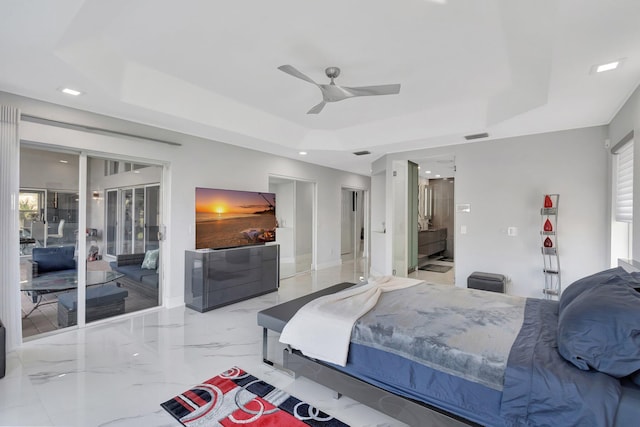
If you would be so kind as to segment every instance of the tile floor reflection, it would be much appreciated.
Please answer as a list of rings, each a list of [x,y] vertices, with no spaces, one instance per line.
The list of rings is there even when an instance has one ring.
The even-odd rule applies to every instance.
[[[64,331],[25,343],[20,349],[8,355],[6,377],[0,380],[0,426],[181,426],[159,406],[161,402],[235,365],[341,419],[352,426],[403,426],[403,424],[344,397],[335,401],[331,391],[304,378],[294,379],[261,362],[261,344],[262,330],[256,325],[256,313],[260,310],[342,281],[357,281],[363,274],[364,261],[302,274],[282,280],[280,291],[204,313],[199,313],[186,308],[160,309],[120,320],[111,320],[79,330]],[[271,358],[281,360],[277,336],[270,336]]]

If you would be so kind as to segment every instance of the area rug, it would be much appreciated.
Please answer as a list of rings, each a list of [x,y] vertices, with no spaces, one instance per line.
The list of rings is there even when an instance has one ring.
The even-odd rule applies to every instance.
[[[348,427],[348,425],[275,387],[253,376],[236,366],[208,380],[161,404],[164,409],[185,426],[233,426],[237,425],[254,426],[291,426]]]
[[[424,265],[419,267],[419,270],[436,272],[443,273],[447,272],[448,271],[453,267],[449,266],[440,265],[432,264],[426,264]]]

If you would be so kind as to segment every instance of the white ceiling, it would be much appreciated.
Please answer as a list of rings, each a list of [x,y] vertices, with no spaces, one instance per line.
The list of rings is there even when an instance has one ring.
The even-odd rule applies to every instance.
[[[3,0],[0,21],[0,90],[95,112],[367,175],[372,161],[386,153],[462,143],[464,135],[483,131],[496,138],[607,124],[640,82],[640,0],[631,0],[247,0],[225,1],[167,0]],[[358,86],[401,83],[399,95],[355,98],[327,105],[318,116],[305,113],[322,98],[315,86],[277,70],[277,66],[289,63],[319,83],[327,83],[324,68],[335,65],[343,69],[336,84]],[[591,73],[591,66],[625,58],[619,70],[598,74]],[[85,92],[74,99],[56,90],[66,86]],[[355,157],[352,151],[371,150],[370,156]],[[297,154],[301,149],[309,153],[303,159]]]

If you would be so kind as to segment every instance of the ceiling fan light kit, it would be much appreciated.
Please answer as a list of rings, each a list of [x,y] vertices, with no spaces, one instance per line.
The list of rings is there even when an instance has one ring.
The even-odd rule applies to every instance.
[[[319,84],[309,77],[290,65],[283,65],[277,68],[288,74],[316,85],[321,91],[323,98],[321,102],[310,109],[306,114],[317,114],[321,112],[327,102],[335,102],[350,98],[362,96],[372,96],[398,94],[400,90],[400,84],[395,84],[371,86],[351,87],[336,85],[334,81],[340,74],[340,68],[336,67],[327,67],[324,72],[330,80],[330,84]]]

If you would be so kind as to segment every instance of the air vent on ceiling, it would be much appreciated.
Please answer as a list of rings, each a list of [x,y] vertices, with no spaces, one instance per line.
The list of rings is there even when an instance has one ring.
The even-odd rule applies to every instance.
[[[477,139],[486,138],[489,136],[488,133],[478,133],[480,134],[477,134],[467,135],[463,137],[467,140],[472,140]]]
[[[353,152],[354,155],[359,156],[371,154],[371,152],[369,151],[356,151],[358,152]]]

